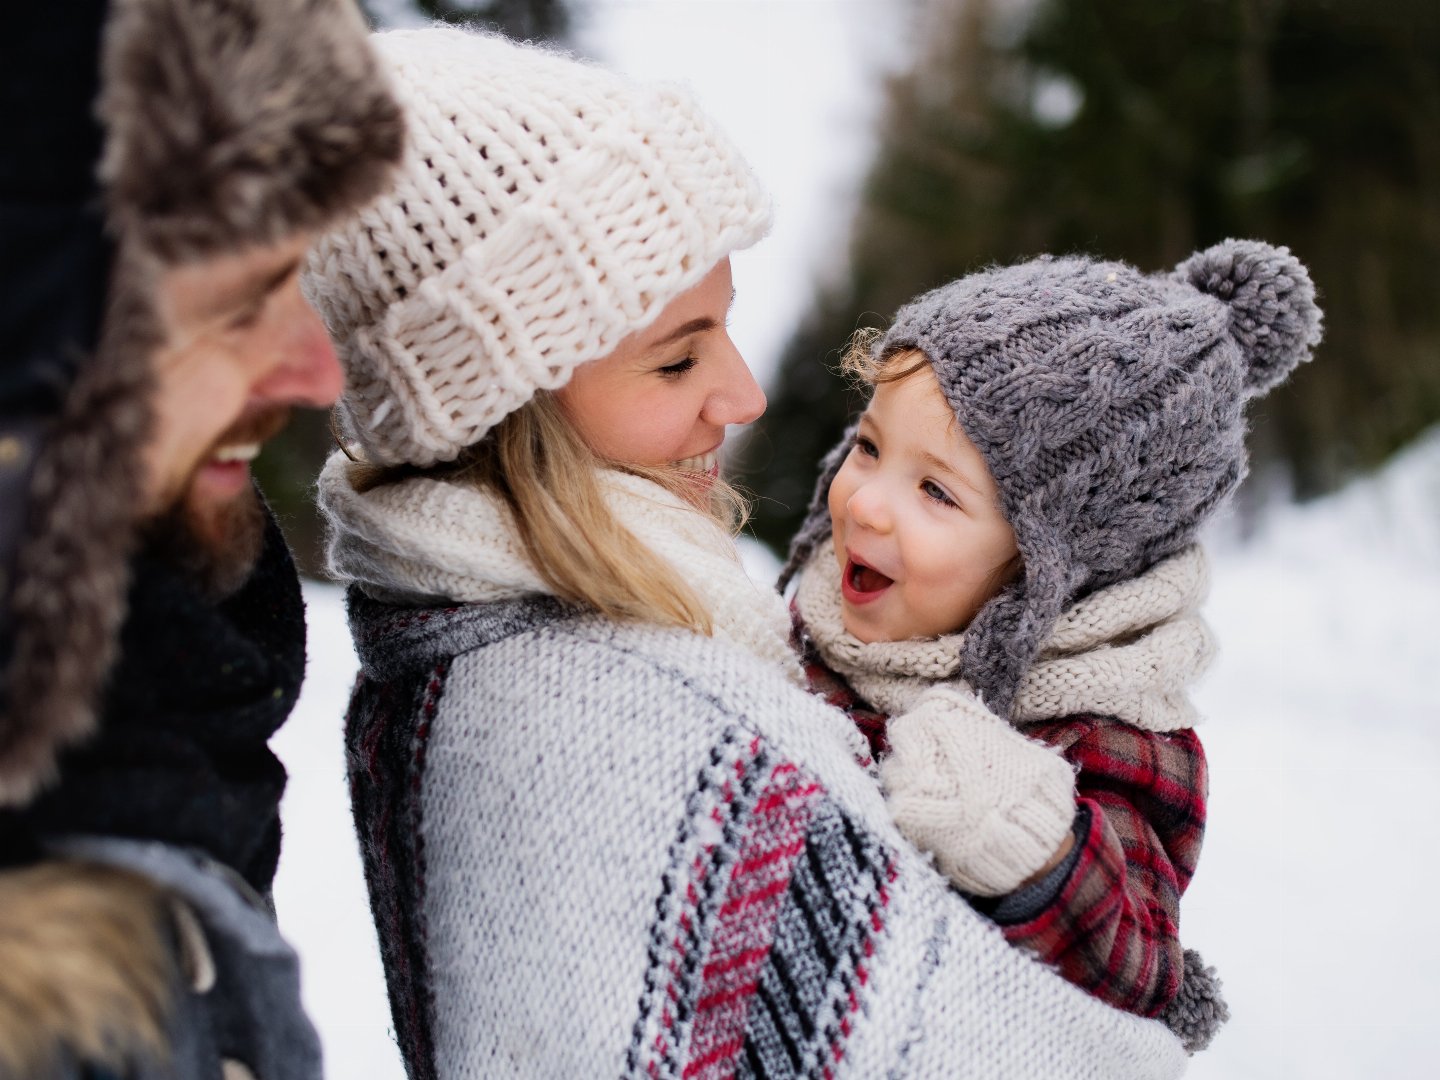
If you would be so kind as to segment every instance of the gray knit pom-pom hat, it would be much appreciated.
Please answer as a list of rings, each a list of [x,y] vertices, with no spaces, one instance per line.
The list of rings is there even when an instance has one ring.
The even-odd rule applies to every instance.
[[[875,347],[878,357],[916,348],[928,358],[959,423],[988,463],[1024,563],[1024,574],[985,605],[966,628],[959,672],[1000,715],[1008,715],[1015,691],[1061,611],[1098,588],[1133,577],[1191,543],[1201,525],[1234,490],[1246,472],[1244,403],[1270,390],[1311,354],[1321,337],[1321,315],[1308,271],[1286,248],[1230,239],[1184,260],[1173,273],[1146,275],[1123,263],[1049,257],[975,274],[930,292],[904,307]],[[781,579],[782,587],[832,531],[825,496],[850,447],[853,431],[823,460],[816,492]]]

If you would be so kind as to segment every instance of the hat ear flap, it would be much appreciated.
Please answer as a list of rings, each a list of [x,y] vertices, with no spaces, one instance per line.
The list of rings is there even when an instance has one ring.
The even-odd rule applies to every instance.
[[[1075,590],[1066,568],[1070,560],[1060,559],[1028,559],[1023,575],[986,603],[967,626],[961,651],[959,674],[978,692],[988,709],[1000,716],[1009,719],[1018,688]]]
[[[848,426],[838,444],[829,451],[821,461],[816,486],[803,523],[791,542],[789,556],[777,582],[777,589],[784,590],[797,572],[803,567],[817,546],[830,537],[832,529],[828,506],[828,495],[830,487],[843,464],[855,439],[859,422],[858,418]]]
[[[1224,302],[1230,313],[1230,336],[1240,345],[1245,363],[1244,382],[1248,397],[1264,394],[1284,380],[1298,364],[1307,360],[1322,338],[1321,311],[1316,301],[1314,284],[1305,266],[1284,247],[1276,247],[1259,241],[1227,240],[1189,257],[1176,268],[1176,275],[1193,287]]]

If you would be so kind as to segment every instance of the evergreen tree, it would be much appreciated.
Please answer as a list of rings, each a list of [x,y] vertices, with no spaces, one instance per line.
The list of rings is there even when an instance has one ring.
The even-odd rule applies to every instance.
[[[878,151],[855,218],[849,272],[820,300],[787,347],[768,413],[741,452],[744,480],[758,495],[756,534],[782,550],[808,501],[819,456],[833,444],[856,402],[837,379],[819,370],[859,324],[881,325],[910,296],[979,267],[1048,251],[1103,253],[1157,271],[1226,236],[1254,236],[1289,245],[1313,270],[1327,314],[1327,339],[1316,359],[1264,404],[1253,441],[1258,460],[1282,462],[1304,496],[1329,489],[1355,469],[1372,467],[1440,417],[1440,287],[1432,270],[1440,256],[1440,6],[1425,0],[1223,0],[1172,5],[1142,0],[1045,0],[1028,6],[949,0],[928,6],[927,49],[891,87]]]

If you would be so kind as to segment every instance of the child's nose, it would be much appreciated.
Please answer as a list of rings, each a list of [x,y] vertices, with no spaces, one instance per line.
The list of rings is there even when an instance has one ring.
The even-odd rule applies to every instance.
[[[878,532],[887,532],[891,524],[891,512],[881,484],[871,482],[859,486],[852,494],[847,504],[852,520],[859,526]]]

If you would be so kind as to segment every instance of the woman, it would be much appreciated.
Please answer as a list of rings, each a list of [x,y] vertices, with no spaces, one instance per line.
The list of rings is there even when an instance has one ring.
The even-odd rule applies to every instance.
[[[320,479],[335,573],[351,583],[351,622],[364,667],[347,722],[355,806],[398,1034],[412,1077],[916,1075],[1161,1077],[1183,1070],[1184,1051],[1160,1025],[1111,1011],[1006,946],[895,832],[845,719],[802,691],[782,602],[746,580],[722,520],[729,502],[714,462],[726,425],[755,419],[764,400],[723,326],[732,291],[728,254],[759,239],[769,223],[768,203],[733,146],[679,93],[638,86],[563,57],[449,29],[379,35],[413,133],[397,190],[316,248],[307,282],[349,369],[342,415],[355,459],[334,456]]]

